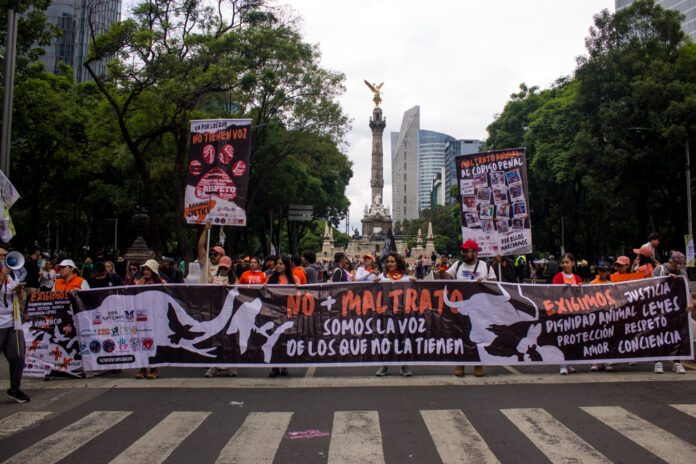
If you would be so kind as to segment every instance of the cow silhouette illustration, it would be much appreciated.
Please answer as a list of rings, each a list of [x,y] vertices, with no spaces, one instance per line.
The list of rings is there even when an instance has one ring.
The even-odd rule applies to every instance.
[[[484,291],[476,293],[467,299],[459,301],[450,301],[445,285],[443,300],[446,305],[457,310],[460,315],[470,316],[471,326],[469,337],[472,342],[476,344],[479,357],[482,363],[500,364],[542,361],[563,361],[564,355],[557,347],[537,345],[537,339],[541,332],[541,325],[538,321],[538,309],[532,300],[524,296],[519,285],[515,287],[520,298],[527,302],[522,303],[512,298],[506,289],[500,284],[496,284],[498,292],[491,293],[488,288]]]

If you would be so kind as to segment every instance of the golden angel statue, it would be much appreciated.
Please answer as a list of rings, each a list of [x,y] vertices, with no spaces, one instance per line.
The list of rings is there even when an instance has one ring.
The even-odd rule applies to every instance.
[[[365,83],[370,89],[374,94],[373,102],[374,100],[377,109],[382,101],[381,96],[381,87],[383,86],[384,82],[380,83],[379,85],[371,84],[366,80],[364,80]]]

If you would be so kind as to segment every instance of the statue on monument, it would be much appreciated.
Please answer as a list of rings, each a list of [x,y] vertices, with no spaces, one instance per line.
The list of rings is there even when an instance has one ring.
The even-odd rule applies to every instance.
[[[374,94],[374,96],[373,100],[375,103],[375,108],[379,108],[380,103],[382,102],[381,95],[381,87],[383,86],[384,82],[383,82],[378,85],[374,84],[370,84],[367,80],[364,80],[365,83],[370,89]]]

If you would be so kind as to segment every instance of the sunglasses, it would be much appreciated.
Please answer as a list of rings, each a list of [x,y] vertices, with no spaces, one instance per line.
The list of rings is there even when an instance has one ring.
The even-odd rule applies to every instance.
[[[221,270],[223,270],[227,271],[231,268],[221,266],[220,265],[218,269]]]

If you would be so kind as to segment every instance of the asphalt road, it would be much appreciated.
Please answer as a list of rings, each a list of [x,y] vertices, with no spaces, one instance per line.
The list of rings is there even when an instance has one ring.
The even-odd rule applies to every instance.
[[[415,377],[402,378],[394,368],[386,378],[375,378],[373,367],[347,368],[290,369],[291,377],[268,379],[266,369],[240,369],[240,377],[203,378],[201,369],[163,368],[160,380],[135,380],[131,371],[88,379],[33,380],[23,383],[33,402],[21,405],[0,400],[0,462],[45,463],[51,462],[298,463],[384,462],[389,463],[488,462],[623,462],[627,463],[696,462],[696,365],[685,374],[653,374],[648,363],[633,367],[619,365],[616,372],[579,373],[560,377],[553,366],[489,367],[484,377],[454,377],[449,366],[414,367]]]

